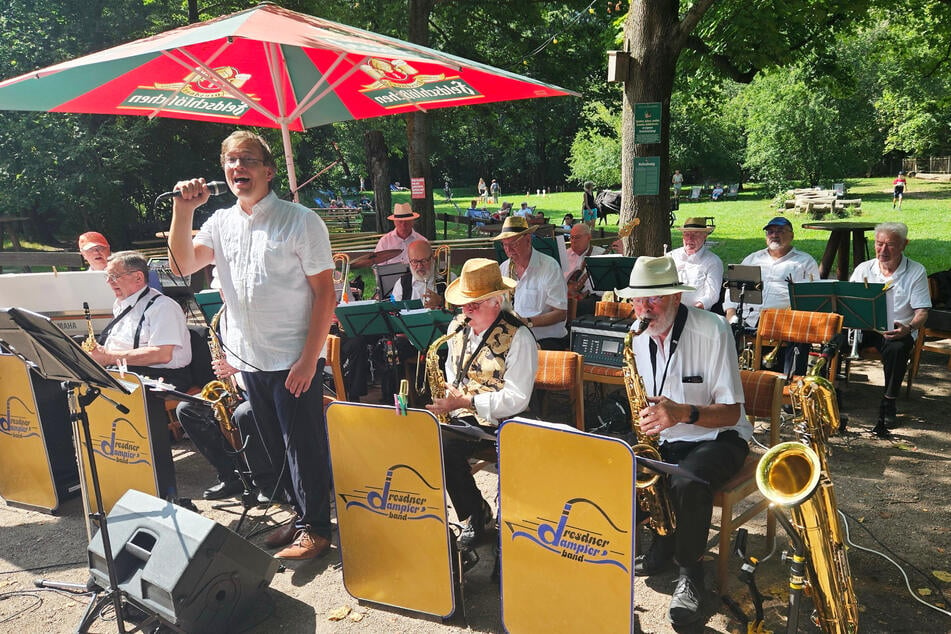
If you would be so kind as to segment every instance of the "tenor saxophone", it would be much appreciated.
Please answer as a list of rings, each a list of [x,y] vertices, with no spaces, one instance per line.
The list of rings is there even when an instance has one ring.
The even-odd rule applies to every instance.
[[[211,403],[216,421],[222,434],[231,447],[238,451],[243,447],[243,443],[240,430],[234,425],[232,417],[235,410],[241,402],[240,394],[235,376],[232,375],[221,380],[213,380],[207,383],[201,391],[201,397]],[[212,318],[209,330],[209,347],[213,361],[225,357],[217,331],[221,316],[225,309],[224,305]]]
[[[827,436],[838,429],[838,411],[834,388],[829,381],[818,374],[825,359],[821,359],[806,376],[791,389],[790,394],[796,416],[794,426],[800,440],[776,445],[764,454],[757,467],[757,486],[764,496],[773,503],[790,509],[792,523],[808,551],[806,571],[807,583],[811,589],[815,608],[813,620],[825,633],[857,632],[858,626],[858,608],[844,542],[844,533],[837,510],[836,498],[827,463]]]
[[[648,326],[650,320],[642,319],[637,331],[629,331],[625,337],[622,356],[623,362],[622,370],[624,383],[631,411],[632,427],[637,443],[633,448],[634,455],[661,461],[658,438],[644,433],[640,426],[639,412],[649,405],[642,376],[638,372],[632,346],[633,337],[640,335]],[[650,528],[659,535],[668,535],[673,533],[676,527],[676,519],[667,489],[667,482],[658,474],[639,473],[637,475],[636,486],[639,506],[650,515]]]
[[[432,401],[445,397],[445,386],[446,382],[444,373],[440,366],[438,351],[441,346],[455,335],[457,331],[453,331],[437,338],[429,347],[426,352],[425,363],[426,375]],[[449,422],[449,417],[448,413],[436,415],[439,422],[444,424]]]

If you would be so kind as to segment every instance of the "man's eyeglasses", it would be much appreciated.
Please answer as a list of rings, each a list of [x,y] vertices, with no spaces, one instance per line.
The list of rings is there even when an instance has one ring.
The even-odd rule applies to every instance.
[[[474,311],[478,309],[489,300],[483,300],[476,302],[471,302],[467,303],[462,306],[463,309],[468,309]]]
[[[229,156],[224,158],[223,164],[228,167],[235,167],[239,165],[246,167],[256,167],[263,164],[263,160],[255,157],[245,156]]]
[[[107,280],[112,283],[116,282],[120,278],[124,276],[129,275],[135,271],[126,271],[128,272],[108,274],[107,276]]]
[[[417,266],[421,266],[426,264],[431,261],[431,257],[420,259],[409,259],[410,265]]]
[[[640,297],[632,299],[632,303],[639,304],[637,303],[645,304],[649,304],[653,306],[660,304],[667,296],[650,296],[648,297]]]

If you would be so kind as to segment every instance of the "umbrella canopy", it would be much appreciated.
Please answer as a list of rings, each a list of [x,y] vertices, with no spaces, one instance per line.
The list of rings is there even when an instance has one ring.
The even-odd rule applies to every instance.
[[[289,133],[334,122],[456,106],[542,97],[578,94],[503,70],[374,33],[263,3],[255,8],[165,32],[0,82],[0,109],[60,112],[156,116],[281,129],[291,191],[297,190]]]

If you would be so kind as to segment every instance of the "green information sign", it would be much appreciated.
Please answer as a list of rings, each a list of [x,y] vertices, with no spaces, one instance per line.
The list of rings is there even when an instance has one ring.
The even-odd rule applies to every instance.
[[[637,144],[652,144],[661,142],[662,105],[659,101],[655,103],[635,103],[634,110],[635,119],[634,124],[634,142]]]
[[[658,195],[660,188],[660,157],[635,157],[634,180],[634,196],[641,196]]]

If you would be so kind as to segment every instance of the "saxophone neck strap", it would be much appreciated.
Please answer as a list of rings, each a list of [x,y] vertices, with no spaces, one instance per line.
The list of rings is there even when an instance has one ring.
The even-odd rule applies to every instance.
[[[649,338],[649,345],[650,357],[655,388],[655,396],[661,395],[666,381],[670,362],[678,346],[686,321],[688,315],[688,311],[685,305],[680,304],[674,322],[671,334],[670,352],[667,357],[659,387],[656,380],[657,369],[656,364],[657,345],[653,338]]]

